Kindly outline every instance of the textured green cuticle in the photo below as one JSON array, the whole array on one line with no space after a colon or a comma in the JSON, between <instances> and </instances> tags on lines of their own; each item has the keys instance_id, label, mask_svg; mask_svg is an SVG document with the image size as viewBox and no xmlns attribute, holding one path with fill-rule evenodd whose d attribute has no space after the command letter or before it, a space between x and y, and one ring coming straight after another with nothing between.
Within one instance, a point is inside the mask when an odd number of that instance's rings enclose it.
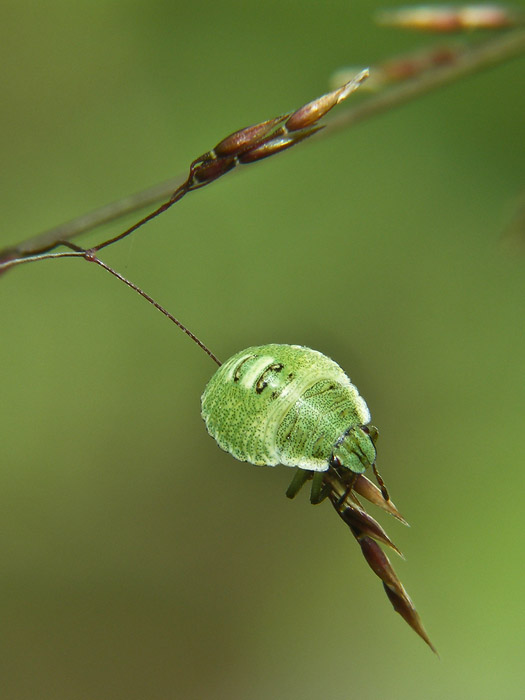
<instances>
[{"instance_id":1,"label":"textured green cuticle","mask_svg":"<svg viewBox=\"0 0 525 700\"><path fill-rule=\"evenodd\" d=\"M270 344L252 347L235 354L218 369L206 387L201 400L202 415L208 431L221 447L238 459L259 465L283 464L318 471L326 471L335 448L341 453L340 463L353 471L363 471L365 466L374 461L375 450L369 437L363 430L353 431L351 440L342 440L352 427L359 428L371 420L366 404L346 374L333 360L318 352L302 346Z\"/></svg>"},{"instance_id":2,"label":"textured green cuticle","mask_svg":"<svg viewBox=\"0 0 525 700\"><path fill-rule=\"evenodd\" d=\"M339 461L343 466L358 474L363 472L375 462L376 452L371 436L359 427L355 427L348 431L336 444L333 451L333 457Z\"/></svg>"}]
</instances>

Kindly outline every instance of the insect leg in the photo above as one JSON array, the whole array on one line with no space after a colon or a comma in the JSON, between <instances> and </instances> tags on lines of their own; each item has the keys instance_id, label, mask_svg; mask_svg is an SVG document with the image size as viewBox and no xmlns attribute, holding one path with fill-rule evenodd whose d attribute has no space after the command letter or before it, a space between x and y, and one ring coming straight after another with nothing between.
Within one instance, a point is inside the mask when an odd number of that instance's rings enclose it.
<instances>
[{"instance_id":1,"label":"insect leg","mask_svg":"<svg viewBox=\"0 0 525 700\"><path fill-rule=\"evenodd\" d=\"M384 499L388 502L390 499L388 491L381 476L377 470L375 462L372 465L373 471Z\"/></svg>"},{"instance_id":2,"label":"insect leg","mask_svg":"<svg viewBox=\"0 0 525 700\"><path fill-rule=\"evenodd\" d=\"M299 468L297 468L294 476L286 492L286 496L291 499L295 497L305 483L312 478L312 474L310 471Z\"/></svg>"},{"instance_id":3,"label":"insect leg","mask_svg":"<svg viewBox=\"0 0 525 700\"><path fill-rule=\"evenodd\" d=\"M329 496L332 490L332 487L324 481L324 472L316 472L313 477L310 498L310 502L314 505L321 503L325 498Z\"/></svg>"},{"instance_id":4,"label":"insect leg","mask_svg":"<svg viewBox=\"0 0 525 700\"><path fill-rule=\"evenodd\" d=\"M375 447L379 436L379 432L377 428L370 424L368 425L361 426L361 428L370 438Z\"/></svg>"}]
</instances>

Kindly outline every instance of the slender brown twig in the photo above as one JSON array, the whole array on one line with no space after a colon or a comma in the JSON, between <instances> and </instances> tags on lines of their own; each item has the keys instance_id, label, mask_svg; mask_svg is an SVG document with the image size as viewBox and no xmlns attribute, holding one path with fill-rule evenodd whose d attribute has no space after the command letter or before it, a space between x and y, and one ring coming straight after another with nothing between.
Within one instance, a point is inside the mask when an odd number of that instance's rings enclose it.
<instances>
[{"instance_id":1,"label":"slender brown twig","mask_svg":"<svg viewBox=\"0 0 525 700\"><path fill-rule=\"evenodd\" d=\"M240 165L250 164L281 152L301 142L324 127L318 123L328 112L354 92L368 76L368 70L364 69L342 86L310 102L291 113L285 114L236 131L220 141L214 148L200 156L191 163L188 175L159 207L122 232L92 247L91 251L98 251L123 239L171 207L191 191L201 188L216 180ZM77 233L73 221L73 231L59 227L64 236L57 238L52 231L35 238L30 241L0 252L0 272L12 266L18 258L31 257L33 262L39 255L48 253L57 246L67 244L68 240Z\"/></svg>"},{"instance_id":2,"label":"slender brown twig","mask_svg":"<svg viewBox=\"0 0 525 700\"><path fill-rule=\"evenodd\" d=\"M397 85L384 92L370 96L354 107L347 110L338 117L328 122L323 132L325 136L396 108L427 93L475 73L497 65L525 53L525 29L516 29L490 38L461 53L455 61L445 66L434 67L416 78ZM6 263L15 258L29 256L49 251L63 241L69 240L92 229L165 199L182 186L186 180L186 176L177 176L157 185L98 209L15 245L0 251L0 271L6 268Z\"/></svg>"},{"instance_id":3,"label":"slender brown twig","mask_svg":"<svg viewBox=\"0 0 525 700\"><path fill-rule=\"evenodd\" d=\"M95 264L103 269L133 290L152 305L177 326L187 335L219 366L222 364L218 358L200 339L172 314L148 294L137 285L97 257L95 249L85 250L72 243L66 243L70 250L64 252L39 254L35 256L29 256L23 257L10 261L10 265L13 266L24 264L36 261L72 258L79 258Z\"/></svg>"},{"instance_id":4,"label":"slender brown twig","mask_svg":"<svg viewBox=\"0 0 525 700\"><path fill-rule=\"evenodd\" d=\"M525 29L505 33L483 42L459 54L455 62L444 66L437 66L413 79L400 84L363 101L357 106L332 119L324 131L325 135L348 128L368 119L403 105L432 91L483 70L488 69L511 59L525 54Z\"/></svg>"}]
</instances>

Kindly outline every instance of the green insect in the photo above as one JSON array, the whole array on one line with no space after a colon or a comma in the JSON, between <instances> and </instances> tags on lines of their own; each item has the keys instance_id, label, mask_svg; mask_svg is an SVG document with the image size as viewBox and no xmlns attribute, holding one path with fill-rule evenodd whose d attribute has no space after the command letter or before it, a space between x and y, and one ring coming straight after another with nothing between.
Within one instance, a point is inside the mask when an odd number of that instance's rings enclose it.
<instances>
[{"instance_id":1,"label":"green insect","mask_svg":"<svg viewBox=\"0 0 525 700\"><path fill-rule=\"evenodd\" d=\"M202 396L202 415L208 431L221 447L237 459L256 465L274 466L281 464L319 473L326 472L332 461L358 475L374 464L376 455L373 438L378 432L365 427L370 421L370 415L365 402L342 369L333 361L317 351L295 345L264 345L243 350L232 357L219 368L208 384Z\"/></svg>"},{"instance_id":2,"label":"green insect","mask_svg":"<svg viewBox=\"0 0 525 700\"><path fill-rule=\"evenodd\" d=\"M358 541L369 565L381 579L392 605L431 648L435 650L408 595L377 541L400 553L381 527L364 509L358 499L359 495L405 522L390 499L384 484L375 466L378 431L371 425L368 407L346 374L335 362L319 352L302 346L272 344L252 347L237 353L220 366L207 385L201 399L201 412L208 431L221 448L239 460L256 465L275 466L279 464L298 468L286 495L292 499L307 481L312 480L310 501L316 505L328 497L336 510ZM366 478L362 472L371 467L379 484L379 488Z\"/></svg>"}]
</instances>

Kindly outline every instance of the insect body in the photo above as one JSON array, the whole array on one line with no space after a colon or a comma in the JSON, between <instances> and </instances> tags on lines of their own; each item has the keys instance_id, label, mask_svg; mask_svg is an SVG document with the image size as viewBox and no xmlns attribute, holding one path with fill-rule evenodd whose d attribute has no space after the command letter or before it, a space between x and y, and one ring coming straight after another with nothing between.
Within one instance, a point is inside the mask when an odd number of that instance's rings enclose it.
<instances>
[{"instance_id":1,"label":"insect body","mask_svg":"<svg viewBox=\"0 0 525 700\"><path fill-rule=\"evenodd\" d=\"M223 449L239 460L258 465L274 466L280 464L298 468L287 493L292 499L308 480L312 480L311 501L315 505L328 497L335 509L358 541L369 565L380 578L394 608L435 652L416 610L378 542L400 553L382 528L364 509L356 496L361 496L405 522L393 504L375 466L378 430L371 425L368 407L346 374L334 361L317 351L297 345L271 344L251 347L237 353L219 367L207 385L201 399L201 412L209 433ZM380 489L362 474L369 466L374 470Z\"/></svg>"},{"instance_id":2,"label":"insect body","mask_svg":"<svg viewBox=\"0 0 525 700\"><path fill-rule=\"evenodd\" d=\"M257 465L273 466L280 464L318 472L327 471L332 460L339 460L340 464L355 473L361 473L375 462L375 450L371 437L361 429L370 422L370 415L365 402L342 369L333 361L320 353L305 347L293 345L264 345L243 350L232 357L219 368L208 384L202 397L202 413L208 431L223 449L229 452L237 459Z\"/></svg>"}]
</instances>

